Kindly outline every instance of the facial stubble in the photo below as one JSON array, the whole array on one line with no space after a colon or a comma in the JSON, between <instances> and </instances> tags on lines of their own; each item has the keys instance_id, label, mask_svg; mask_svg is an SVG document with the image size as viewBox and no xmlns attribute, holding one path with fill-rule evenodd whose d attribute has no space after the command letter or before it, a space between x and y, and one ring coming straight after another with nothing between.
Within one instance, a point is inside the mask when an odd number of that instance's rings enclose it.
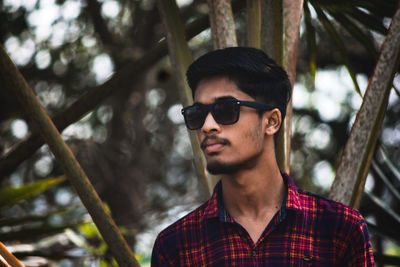
<instances>
[{"instance_id":1,"label":"facial stubble","mask_svg":"<svg viewBox=\"0 0 400 267\"><path fill-rule=\"evenodd\" d=\"M257 152L245 159L239 161L233 162L225 162L221 160L217 160L211 161L207 163L207 168L208 172L214 175L223 174L232 174L237 172L241 170L252 169L257 164L261 154L263 150L263 144L261 134L261 118L258 124L252 129L250 129L244 133L243 138L245 140L250 140L255 143Z\"/></svg>"}]
</instances>

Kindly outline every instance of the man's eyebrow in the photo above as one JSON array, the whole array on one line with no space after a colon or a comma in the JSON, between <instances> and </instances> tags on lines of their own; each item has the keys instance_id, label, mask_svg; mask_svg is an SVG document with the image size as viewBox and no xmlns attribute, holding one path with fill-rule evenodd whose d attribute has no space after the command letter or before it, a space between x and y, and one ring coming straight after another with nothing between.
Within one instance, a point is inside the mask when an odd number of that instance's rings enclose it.
<instances>
[{"instance_id":1,"label":"man's eyebrow","mask_svg":"<svg viewBox=\"0 0 400 267\"><path fill-rule=\"evenodd\" d=\"M225 95L223 96L215 97L214 100L213 104L214 103L219 100L233 99L237 99L231 95ZM204 103L197 101L195 101L194 104L200 104L204 105Z\"/></svg>"},{"instance_id":2,"label":"man's eyebrow","mask_svg":"<svg viewBox=\"0 0 400 267\"><path fill-rule=\"evenodd\" d=\"M222 96L215 98L215 101L219 100L232 99L237 99L231 95L225 95L223 96Z\"/></svg>"}]
</instances>

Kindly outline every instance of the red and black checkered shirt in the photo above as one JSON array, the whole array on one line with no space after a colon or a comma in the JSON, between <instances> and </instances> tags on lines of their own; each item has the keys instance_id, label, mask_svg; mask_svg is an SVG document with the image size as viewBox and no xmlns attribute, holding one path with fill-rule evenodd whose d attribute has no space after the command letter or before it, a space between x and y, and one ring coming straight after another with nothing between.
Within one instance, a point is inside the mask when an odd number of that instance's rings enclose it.
<instances>
[{"instance_id":1,"label":"red and black checkered shirt","mask_svg":"<svg viewBox=\"0 0 400 267\"><path fill-rule=\"evenodd\" d=\"M201 206L164 230L158 235L153 249L151 266L326 266L374 266L373 255L366 224L359 212L347 206L304 191L295 187L289 176L284 175L284 179L288 187L287 194L281 209L275 215L257 242L254 243L244 228L233 220L222 206L222 184L218 183L211 198Z\"/></svg>"}]
</instances>

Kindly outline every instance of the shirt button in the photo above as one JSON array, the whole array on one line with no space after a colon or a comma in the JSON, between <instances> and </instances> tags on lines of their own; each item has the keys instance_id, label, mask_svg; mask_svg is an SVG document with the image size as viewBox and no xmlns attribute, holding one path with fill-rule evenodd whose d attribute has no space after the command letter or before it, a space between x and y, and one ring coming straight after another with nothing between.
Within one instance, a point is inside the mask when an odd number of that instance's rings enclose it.
<instances>
[{"instance_id":1,"label":"shirt button","mask_svg":"<svg viewBox=\"0 0 400 267\"><path fill-rule=\"evenodd\" d=\"M257 255L256 252L257 251L252 251L252 256L256 257L255 256Z\"/></svg>"}]
</instances>

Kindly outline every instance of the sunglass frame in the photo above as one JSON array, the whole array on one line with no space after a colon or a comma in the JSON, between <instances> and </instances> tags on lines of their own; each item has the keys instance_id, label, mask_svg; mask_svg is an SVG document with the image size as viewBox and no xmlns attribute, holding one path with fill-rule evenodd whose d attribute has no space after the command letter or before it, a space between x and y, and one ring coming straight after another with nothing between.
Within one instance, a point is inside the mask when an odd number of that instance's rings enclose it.
<instances>
[{"instance_id":1,"label":"sunglass frame","mask_svg":"<svg viewBox=\"0 0 400 267\"><path fill-rule=\"evenodd\" d=\"M202 128L202 127L209 112L211 113L215 121L220 124L225 125L231 125L235 123L239 120L240 114L240 106L245 106L264 111L271 110L275 108L274 106L264 103L256 101L250 101L238 100L234 97L226 99L220 99L215 102L211 104L196 103L190 106L188 106L182 109L181 112L184 117L185 123L187 128L191 130L196 130ZM234 110L237 111L236 119L233 121L228 123L221 121L216 117L214 112L214 108L217 104L221 104L221 102L225 102L232 101L235 106ZM202 115L202 122L199 127L189 127L189 125L186 113L189 108L199 107L203 110Z\"/></svg>"}]
</instances>

